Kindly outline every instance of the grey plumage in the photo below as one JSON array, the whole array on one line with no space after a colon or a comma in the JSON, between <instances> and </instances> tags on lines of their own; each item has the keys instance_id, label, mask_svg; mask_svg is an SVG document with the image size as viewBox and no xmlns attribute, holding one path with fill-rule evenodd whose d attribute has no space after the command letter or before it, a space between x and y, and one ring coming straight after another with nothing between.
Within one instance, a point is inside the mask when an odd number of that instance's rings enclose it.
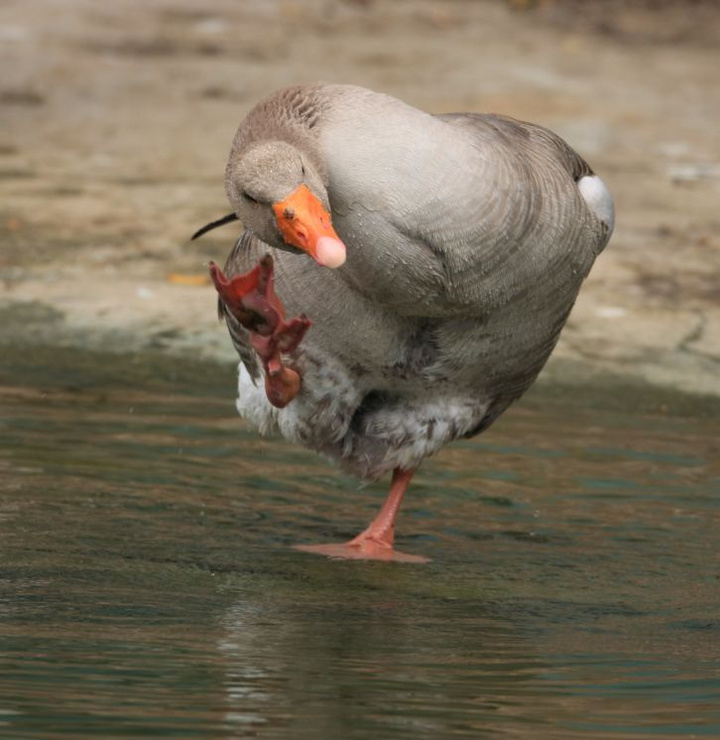
<instances>
[{"instance_id":1,"label":"grey plumage","mask_svg":"<svg viewBox=\"0 0 720 740\"><path fill-rule=\"evenodd\" d=\"M303 378L302 393L283 411L270 407L258 382L262 371L243 327L220 306L247 374L241 374L238 409L264 431L277 431L334 459L350 472L372 479L395 467L410 469L447 442L482 431L531 385L552 351L582 283L612 233L612 200L585 161L557 136L543 128L497 115L464 114L428 115L390 97L356 87L318 84L283 89L258 105L240 125L227 166L226 187L231 204L246 228L225 264L228 276L249 270L265 252L273 251L276 261L276 289L290 316L304 312L315 322L293 359ZM285 244L268 207L304 182L330 211L336 232L347 246L347 263L335 271L324 268Z\"/></svg>"}]
</instances>

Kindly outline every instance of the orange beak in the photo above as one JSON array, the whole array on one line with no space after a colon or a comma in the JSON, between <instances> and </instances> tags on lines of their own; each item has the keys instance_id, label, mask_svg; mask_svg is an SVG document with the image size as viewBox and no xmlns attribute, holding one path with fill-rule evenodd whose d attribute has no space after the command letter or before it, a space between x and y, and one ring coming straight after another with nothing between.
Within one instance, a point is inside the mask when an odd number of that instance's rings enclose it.
<instances>
[{"instance_id":1,"label":"orange beak","mask_svg":"<svg viewBox=\"0 0 720 740\"><path fill-rule=\"evenodd\" d=\"M346 248L332 227L330 216L315 195L303 183L283 201L272 205L280 231L286 243L307 252L318 264L331 268L340 267L346 260Z\"/></svg>"}]
</instances>

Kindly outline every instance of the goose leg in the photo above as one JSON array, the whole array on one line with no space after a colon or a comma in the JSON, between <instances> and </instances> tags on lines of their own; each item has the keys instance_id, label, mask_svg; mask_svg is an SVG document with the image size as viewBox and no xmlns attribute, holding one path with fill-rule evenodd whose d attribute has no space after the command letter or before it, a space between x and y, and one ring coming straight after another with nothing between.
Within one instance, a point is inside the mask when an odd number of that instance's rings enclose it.
<instances>
[{"instance_id":1,"label":"goose leg","mask_svg":"<svg viewBox=\"0 0 720 740\"><path fill-rule=\"evenodd\" d=\"M282 408L292 401L300 390L301 379L297 371L284 365L281 353L291 353L297 348L312 322L303 315L285 321L285 308L275 293L273 275L274 264L271 255L267 255L259 261L258 265L247 273L227 278L216 264L210 262L210 274L220 298L227 309L249 332L251 344L262 361L265 372L265 386L268 399L275 407Z\"/></svg>"},{"instance_id":2,"label":"goose leg","mask_svg":"<svg viewBox=\"0 0 720 740\"><path fill-rule=\"evenodd\" d=\"M414 470L407 471L396 468L393 473L390 491L378 514L365 530L347 543L314 545L298 545L295 549L341 559L367 559L388 561L421 563L428 562L427 558L396 551L393 547L395 520L405 493L414 474Z\"/></svg>"}]
</instances>

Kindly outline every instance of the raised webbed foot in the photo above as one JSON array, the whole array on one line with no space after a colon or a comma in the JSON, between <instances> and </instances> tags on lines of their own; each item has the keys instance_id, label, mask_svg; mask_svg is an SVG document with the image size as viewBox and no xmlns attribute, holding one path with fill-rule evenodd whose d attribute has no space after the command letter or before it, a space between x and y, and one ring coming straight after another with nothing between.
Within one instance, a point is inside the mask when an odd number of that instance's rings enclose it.
<instances>
[{"instance_id":1,"label":"raised webbed foot","mask_svg":"<svg viewBox=\"0 0 720 740\"><path fill-rule=\"evenodd\" d=\"M281 353L290 353L295 351L312 323L304 314L285 321L285 308L275 292L273 282L274 263L271 255L265 255L253 269L246 273L227 278L216 264L211 262L209 267L212 280L223 303L229 312L249 331L251 344L262 361L265 371L265 384L266 394L270 403L278 408L282 408L295 398L301 387L301 378L297 371L283 364Z\"/></svg>"}]
</instances>

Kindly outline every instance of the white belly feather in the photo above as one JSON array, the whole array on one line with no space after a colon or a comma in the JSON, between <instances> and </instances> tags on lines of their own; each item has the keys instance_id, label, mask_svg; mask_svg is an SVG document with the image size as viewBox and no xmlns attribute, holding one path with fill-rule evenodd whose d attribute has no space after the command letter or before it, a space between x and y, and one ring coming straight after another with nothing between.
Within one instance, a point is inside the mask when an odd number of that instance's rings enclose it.
<instances>
[{"instance_id":1,"label":"white belly feather","mask_svg":"<svg viewBox=\"0 0 720 740\"><path fill-rule=\"evenodd\" d=\"M472 430L486 414L489 403L447 392L436 392L426 399L424 393L391 397L376 405L363 406L364 392L351 383L350 378L309 368L304 376L303 389L296 399L283 409L277 409L268 402L262 382L255 384L244 366L240 363L237 407L241 416L258 428L262 434L278 433L290 440L304 445L338 462L346 471L364 478L374 479L395 468L412 469L449 442Z\"/></svg>"}]
</instances>

